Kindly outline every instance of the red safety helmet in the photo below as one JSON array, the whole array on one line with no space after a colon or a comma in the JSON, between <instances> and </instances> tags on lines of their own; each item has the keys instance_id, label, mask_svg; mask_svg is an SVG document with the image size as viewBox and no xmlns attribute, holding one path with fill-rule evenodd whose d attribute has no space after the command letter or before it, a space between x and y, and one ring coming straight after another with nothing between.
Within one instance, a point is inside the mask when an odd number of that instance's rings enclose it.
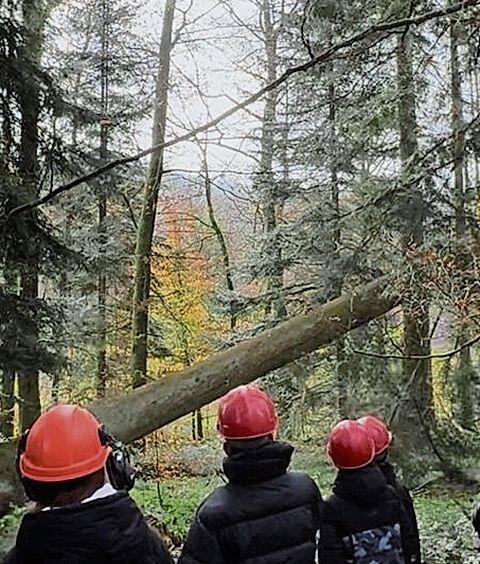
<instances>
[{"instance_id":1,"label":"red safety helmet","mask_svg":"<svg viewBox=\"0 0 480 564\"><path fill-rule=\"evenodd\" d=\"M374 416L365 416L357 420L373 440L375 444L375 451L376 455L379 455L389 448L393 440L393 436L386 423L382 420Z\"/></svg>"},{"instance_id":2,"label":"red safety helmet","mask_svg":"<svg viewBox=\"0 0 480 564\"><path fill-rule=\"evenodd\" d=\"M94 472L104 467L111 451L110 445L102 443L99 431L101 427L99 421L87 410L77 406L61 404L50 409L38 418L23 439L24 443L21 448L18 463L18 467L21 477L41 482L55 482L71 480L85 476Z\"/></svg>"},{"instance_id":3,"label":"red safety helmet","mask_svg":"<svg viewBox=\"0 0 480 564\"><path fill-rule=\"evenodd\" d=\"M278 418L273 401L265 392L252 385L238 387L227 394L219 401L217 429L223 438L233 440L247 440L275 434L278 427Z\"/></svg>"},{"instance_id":4,"label":"red safety helmet","mask_svg":"<svg viewBox=\"0 0 480 564\"><path fill-rule=\"evenodd\" d=\"M372 462L375 456L375 447L373 439L369 436L362 426L356 420L343 420L333 427L330 433L327 448L328 454L334 465L339 469L358 469L368 465Z\"/></svg>"}]
</instances>

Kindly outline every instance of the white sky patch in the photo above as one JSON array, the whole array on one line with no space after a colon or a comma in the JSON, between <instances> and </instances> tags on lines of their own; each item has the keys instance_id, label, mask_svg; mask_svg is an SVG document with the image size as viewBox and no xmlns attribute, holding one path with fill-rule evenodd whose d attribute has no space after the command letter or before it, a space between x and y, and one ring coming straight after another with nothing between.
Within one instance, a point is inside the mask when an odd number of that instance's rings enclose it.
<instances>
[{"instance_id":1,"label":"white sky patch","mask_svg":"<svg viewBox=\"0 0 480 564\"><path fill-rule=\"evenodd\" d=\"M171 81L172 86L169 98L169 109L167 138L184 133L229 109L233 104L259 88L261 84L239 68L238 63L252 48L253 35L232 21L222 5L217 0L195 0L186 16L187 25L180 33L180 38L172 53ZM251 171L255 162L243 153L255 155L255 144L246 138L258 124L248 112L240 111L208 133L210 167L214 170ZM194 170L200 168L200 151L194 142L187 142L168 150L166 157L166 166ZM141 14L138 33L148 33L154 42L159 42L162 26L164 1L160 2L163 10L159 10L159 1L150 0L145 6L145 12ZM258 11L248 0L234 0L235 15L254 26L258 26ZM151 119L139 124L136 140L139 146L146 149L151 143ZM176 32L183 23L183 11L190 5L190 1L180 0L177 5L174 27ZM254 111L261 112L263 105L261 101L251 107ZM196 83L205 96L203 100L195 88ZM262 48L258 41L257 49Z\"/></svg>"}]
</instances>

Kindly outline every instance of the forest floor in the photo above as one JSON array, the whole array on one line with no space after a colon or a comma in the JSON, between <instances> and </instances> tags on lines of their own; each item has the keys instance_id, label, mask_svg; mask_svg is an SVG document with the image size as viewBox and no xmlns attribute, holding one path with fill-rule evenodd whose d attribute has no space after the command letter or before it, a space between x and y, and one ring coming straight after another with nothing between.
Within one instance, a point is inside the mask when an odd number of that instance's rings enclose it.
<instances>
[{"instance_id":1,"label":"forest floor","mask_svg":"<svg viewBox=\"0 0 480 564\"><path fill-rule=\"evenodd\" d=\"M139 480L132 494L151 524L160 529L170 544L170 548L177 554L196 508L203 498L215 487L223 483L222 476L218 470L221 453L217 445L206 444L198 447L190 446L182 452L186 465L196 475L172 477L158 481L152 479ZM470 522L470 515L476 500L475 496L447 486L439 480L427 481L420 491L412 491L418 516L425 564L469 564L478 563L478 555L472 548L472 528ZM323 454L318 455L318 450L311 447L300 447L294 456L293 468L308 472L317 482L324 496L329 494L335 472L326 464ZM19 508L0 520L0 558L12 543L23 511Z\"/></svg>"}]
</instances>

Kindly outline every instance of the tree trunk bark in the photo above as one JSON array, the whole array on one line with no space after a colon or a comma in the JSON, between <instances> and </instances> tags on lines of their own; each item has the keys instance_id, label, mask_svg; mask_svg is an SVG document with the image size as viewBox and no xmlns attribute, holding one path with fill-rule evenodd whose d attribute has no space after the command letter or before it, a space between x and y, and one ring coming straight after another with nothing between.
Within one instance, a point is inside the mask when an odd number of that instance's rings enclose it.
<instances>
[{"instance_id":1,"label":"tree trunk bark","mask_svg":"<svg viewBox=\"0 0 480 564\"><path fill-rule=\"evenodd\" d=\"M461 63L459 55L461 31L461 23L459 18L452 16L450 26L451 83L452 106L451 111L451 120L453 136L452 155L454 162L454 191L455 213L455 235L461 246L467 232L467 226L465 210L466 204L466 178L464 174L466 162L465 155L465 141L463 111ZM472 428L474 416L473 411L472 380L474 376L470 348L466 347L459 353L459 361L455 371L456 414L460 424L467 428ZM465 319L459 319L458 338L457 337L458 346L462 346L469 339L468 324Z\"/></svg>"},{"instance_id":2,"label":"tree trunk bark","mask_svg":"<svg viewBox=\"0 0 480 564\"><path fill-rule=\"evenodd\" d=\"M397 49L398 109L398 124L400 135L401 176L407 180L413 172L413 161L418 149L415 86L412 70L411 35L407 29L398 39ZM420 430L419 417L424 421L433 421L433 394L431 378L431 359L419 360L404 359L403 364L403 378L406 389L406 397L398 413L399 417L398 426L400 431L404 430L404 440L413 443L418 439L424 444L425 440ZM430 339L429 305L419 285L413 285L408 290L407 294L403 300L404 334L404 356L428 356L431 350ZM424 241L424 207L422 195L413 187L405 201L405 215L403 229L403 245L406 254L422 246Z\"/></svg>"},{"instance_id":3,"label":"tree trunk bark","mask_svg":"<svg viewBox=\"0 0 480 564\"><path fill-rule=\"evenodd\" d=\"M330 256L326 259L330 263L328 268L331 278L331 298L335 298L341 295L343 286L343 276L338 270L339 264L341 240L340 215L340 200L337 157L337 142L335 78L333 62L330 69L330 82L328 90L329 102L329 117L330 133L329 146L330 150L329 159L331 190L331 206L334 216ZM345 344L345 337L341 336L335 343L336 357L336 363L335 370L336 374L338 399L337 404L340 418L347 418L349 414L348 401L348 382L349 378L348 363Z\"/></svg>"},{"instance_id":4,"label":"tree trunk bark","mask_svg":"<svg viewBox=\"0 0 480 564\"><path fill-rule=\"evenodd\" d=\"M193 411L225 394L230 389L258 378L331 342L348 331L360 326L385 313L397 304L399 298L388 294L388 282L384 279L379 279L326 304L313 308L308 314L295 317L254 338L214 355L210 359L187 368L179 373L167 376L131 392L122 398L115 398L98 401L91 405L94 411L124 441L134 440Z\"/></svg>"},{"instance_id":5,"label":"tree trunk bark","mask_svg":"<svg viewBox=\"0 0 480 564\"><path fill-rule=\"evenodd\" d=\"M363 325L387 312L399 303L399 296L390 294L388 280L381 278L323 305L314 307L308 314L294 317L251 339L214 355L209 359L134 390L122 397L100 400L89 406L102 422L106 424L120 440L127 442L137 439L217 399L238 385L245 384L328 344L347 332ZM20 491L14 468L15 442L0 445L0 512L6 509L5 501L19 500Z\"/></svg>"},{"instance_id":6,"label":"tree trunk bark","mask_svg":"<svg viewBox=\"0 0 480 564\"><path fill-rule=\"evenodd\" d=\"M98 275L97 285L98 307L98 324L97 347L97 397L105 397L107 379L106 341L106 330L107 326L106 313L107 285L107 280L105 264L103 260L105 253L105 238L104 234L105 226L105 221L107 214L107 199L104 195L99 197L98 206L98 226L100 234L101 256L101 260L100 271Z\"/></svg>"},{"instance_id":7,"label":"tree trunk bark","mask_svg":"<svg viewBox=\"0 0 480 564\"><path fill-rule=\"evenodd\" d=\"M214 208L211 196L211 183L209 173L206 146L204 152L205 193L210 223L217 239L220 248L224 269L226 286L229 292L233 294L235 290L234 286L229 254L225 238L221 229L216 219ZM232 331L236 328L237 317L235 309L232 304L230 307L230 328Z\"/></svg>"},{"instance_id":8,"label":"tree trunk bark","mask_svg":"<svg viewBox=\"0 0 480 564\"><path fill-rule=\"evenodd\" d=\"M158 193L162 178L163 150L152 154L143 196L143 205L138 228L135 256L135 272L132 319L132 336L131 375L133 388L143 385L147 380L148 332L148 317L150 290L152 244L155 225ZM164 17L160 47L159 63L156 84L156 101L152 133L152 145L162 144L165 139L165 132L168 96L168 85L170 65L170 54L172 46L172 31L176 0L167 0Z\"/></svg>"},{"instance_id":9,"label":"tree trunk bark","mask_svg":"<svg viewBox=\"0 0 480 564\"><path fill-rule=\"evenodd\" d=\"M97 284L98 313L97 358L97 396L101 398L105 396L107 380L106 337L107 324L106 313L107 289L106 256L106 244L105 223L107 215L107 198L104 186L99 187L98 206L99 257L100 256ZM101 44L102 53L101 70L101 94L102 116L101 122L99 155L102 165L106 162L108 156L109 98L109 38L110 14L107 0L102 0L102 21Z\"/></svg>"},{"instance_id":10,"label":"tree trunk bark","mask_svg":"<svg viewBox=\"0 0 480 564\"><path fill-rule=\"evenodd\" d=\"M38 126L40 110L40 95L37 77L30 71L21 85L19 93L19 101L21 117L21 130L19 170L23 185L23 197L27 202L36 199L38 195L38 180L39 168L38 157L39 137ZM43 45L43 32L46 16L45 7L42 2L35 0L22 0L23 22L27 32L22 46L19 52L20 58L28 64L39 65L41 61ZM34 367L30 367L18 372L18 387L20 402L20 425L21 431L27 429L40 413L39 382L39 371ZM31 259L28 264L22 265L20 288L20 296L26 300L36 300L38 296L38 259ZM28 211L33 222L37 223L37 211ZM38 337L34 324L32 324L32 341L36 341ZM31 241L32 247L35 242Z\"/></svg>"},{"instance_id":11,"label":"tree trunk bark","mask_svg":"<svg viewBox=\"0 0 480 564\"><path fill-rule=\"evenodd\" d=\"M275 89L267 93L265 100L261 144L260 183L263 200L264 227L268 242L268 247L271 251L271 257L267 279L267 292L275 292L278 296L266 309L267 314L272 313L275 319L282 319L287 317L287 311L282 297L283 281L282 250L278 236L279 204L276 186L273 176L273 157L275 141L274 135L277 124L277 107L278 91ZM270 0L264 0L261 13L263 19L266 51L267 78L266 82L271 84L277 77L277 32L274 27L272 20Z\"/></svg>"},{"instance_id":12,"label":"tree trunk bark","mask_svg":"<svg viewBox=\"0 0 480 564\"><path fill-rule=\"evenodd\" d=\"M4 370L2 374L1 398L0 407L1 414L0 421L0 434L5 438L9 438L13 437L14 431L14 411L15 401L14 396L15 374L12 370Z\"/></svg>"}]
</instances>

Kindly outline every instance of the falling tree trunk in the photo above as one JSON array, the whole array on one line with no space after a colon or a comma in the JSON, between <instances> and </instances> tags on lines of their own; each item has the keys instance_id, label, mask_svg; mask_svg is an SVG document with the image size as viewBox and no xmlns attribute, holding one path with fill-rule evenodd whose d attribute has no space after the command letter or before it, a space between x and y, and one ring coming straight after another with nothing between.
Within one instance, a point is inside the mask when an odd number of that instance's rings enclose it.
<instances>
[{"instance_id":1,"label":"falling tree trunk","mask_svg":"<svg viewBox=\"0 0 480 564\"><path fill-rule=\"evenodd\" d=\"M462 77L459 53L460 46L461 26L460 18L452 17L450 25L451 82L451 95L452 99L451 118L453 135L452 154L454 161L454 191L455 213L455 231L457 240L460 246L460 256L466 233L466 192L464 172L465 168L465 141L463 113L462 84ZM473 424L473 411L472 386L473 370L470 347L465 347L460 352L458 365L455 372L455 383L457 415L459 422L469 429ZM467 320L459 319L458 346L462 346L469 338Z\"/></svg>"},{"instance_id":2,"label":"falling tree trunk","mask_svg":"<svg viewBox=\"0 0 480 564\"><path fill-rule=\"evenodd\" d=\"M39 165L38 161L39 133L40 95L39 82L35 74L41 61L43 42L43 32L46 15L44 3L39 0L22 0L23 21L26 31L25 38L19 53L19 57L28 71L20 86L19 101L21 120L21 131L19 169L23 185L23 198L28 202L38 197L38 187ZM20 426L22 430L28 428L40 413L39 378L39 370L33 365L24 368L18 372L18 388L20 415ZM38 271L38 257L32 258L21 269L20 295L23 300L31 303L33 308L38 295L39 276ZM38 338L38 332L34 321L30 329L29 339L35 348ZM37 212L34 210L29 212L32 223L37 224ZM34 241L30 241L32 248L36 251Z\"/></svg>"},{"instance_id":3,"label":"falling tree trunk","mask_svg":"<svg viewBox=\"0 0 480 564\"><path fill-rule=\"evenodd\" d=\"M231 294L231 298L233 298L233 294L235 290L234 286L229 254L225 238L221 229L217 221L212 200L211 191L211 182L209 173L206 146L204 152L204 163L203 165L205 177L205 193L210 223L217 239L221 254L224 267L225 282L228 290ZM235 330L237 318L233 300L232 300L230 308L230 329Z\"/></svg>"},{"instance_id":4,"label":"falling tree trunk","mask_svg":"<svg viewBox=\"0 0 480 564\"><path fill-rule=\"evenodd\" d=\"M97 347L97 397L104 397L106 389L107 377L106 344L106 333L107 325L106 312L107 290L106 255L106 242L105 223L107 215L107 198L103 183L99 188L98 203L99 265L97 284L98 310L98 324ZM107 0L102 0L102 15L101 48L102 55L101 64L101 96L102 116L100 124L100 146L99 153L101 164L105 163L108 157L109 97L109 32L110 22L109 5Z\"/></svg>"},{"instance_id":5,"label":"falling tree trunk","mask_svg":"<svg viewBox=\"0 0 480 564\"><path fill-rule=\"evenodd\" d=\"M125 398L104 400L95 403L95 410L123 440L129 441L141 437L157 428L189 413L214 400L236 386L249 382L293 361L331 342L348 331L360 326L385 313L398 303L398 297L388 293L388 281L380 279L357 289L326 304L314 307L308 314L295 317L256 337L214 355L208 360L195 364L179 373L167 376L131 392Z\"/></svg>"},{"instance_id":6,"label":"falling tree trunk","mask_svg":"<svg viewBox=\"0 0 480 564\"><path fill-rule=\"evenodd\" d=\"M159 151L152 154L144 190L142 211L138 227L135 255L135 272L132 319L132 337L131 374L133 387L137 387L145 383L147 379L148 329L152 244L155 225L158 194L162 178L163 160L163 151ZM176 0L167 0L163 22L158 71L156 82L156 99L152 135L152 145L162 144L165 139L165 132L168 96L168 85L170 65L170 54L172 46L172 31Z\"/></svg>"},{"instance_id":7,"label":"falling tree trunk","mask_svg":"<svg viewBox=\"0 0 480 564\"><path fill-rule=\"evenodd\" d=\"M414 170L413 162L418 148L417 131L415 84L412 71L411 32L407 30L398 37L397 51L398 109L398 124L400 135L400 147L401 173L406 185ZM418 360L404 359L403 364L403 385L406 389L406 396L398 413L399 418L398 425L400 431L404 431L403 438L406 444L425 443L425 438L421 430L419 419L426 423L433 420L433 395L431 377L431 359ZM409 289L403 301L403 309L404 356L428 356L431 350L430 339L429 306L419 284L414 282ZM423 198L417 186L411 186L404 203L403 233L402 240L405 254L414 252L424 244L424 207Z\"/></svg>"},{"instance_id":8,"label":"falling tree trunk","mask_svg":"<svg viewBox=\"0 0 480 564\"><path fill-rule=\"evenodd\" d=\"M278 229L279 211L277 190L273 172L274 136L277 120L277 108L278 90L274 89L266 94L262 126L261 153L259 179L263 201L264 228L268 243L268 250L269 260L267 276L267 291L276 293L277 297L266 309L267 313L272 313L276 320L287 317L287 312L282 295L283 283L283 272L281 243L278 236ZM267 83L273 82L277 77L277 34L272 21L272 12L271 0L264 0L261 13L264 26L265 45L266 49Z\"/></svg>"},{"instance_id":9,"label":"falling tree trunk","mask_svg":"<svg viewBox=\"0 0 480 564\"><path fill-rule=\"evenodd\" d=\"M385 279L379 279L342 296L332 302L312 308L308 314L294 317L251 339L236 345L182 371L165 377L134 390L122 397L97 401L90 407L97 415L121 440L128 442L139 438L217 399L236 386L247 383L322 347L332 342L340 336L384 314L398 304L399 296L389 293L389 282ZM20 491L15 481L14 460L15 443L0 444L0 511L5 511L5 500L18 499Z\"/></svg>"}]
</instances>

